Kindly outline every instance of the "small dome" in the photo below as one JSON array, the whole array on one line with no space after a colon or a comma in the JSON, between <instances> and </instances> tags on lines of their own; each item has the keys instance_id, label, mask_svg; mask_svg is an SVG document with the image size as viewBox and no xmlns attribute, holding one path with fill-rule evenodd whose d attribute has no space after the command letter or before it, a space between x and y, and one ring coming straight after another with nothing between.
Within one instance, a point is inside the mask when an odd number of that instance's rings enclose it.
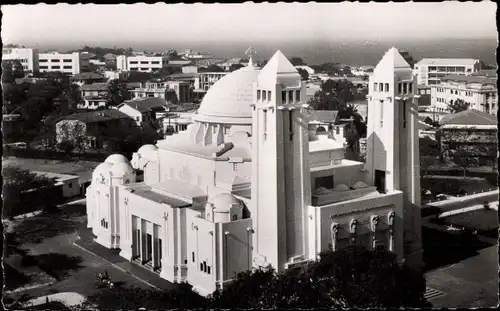
<instances>
[{"instance_id":1,"label":"small dome","mask_svg":"<svg viewBox=\"0 0 500 311\"><path fill-rule=\"evenodd\" d=\"M134 172L133 168L132 167L129 163L125 163L121 162L123 163L118 163L112 166L111 171L111 173L115 176L122 176L126 174L133 174Z\"/></svg>"},{"instance_id":2,"label":"small dome","mask_svg":"<svg viewBox=\"0 0 500 311\"><path fill-rule=\"evenodd\" d=\"M149 144L141 146L137 152L140 156L149 160L156 160L158 157L158 149L155 145Z\"/></svg>"},{"instance_id":3,"label":"small dome","mask_svg":"<svg viewBox=\"0 0 500 311\"><path fill-rule=\"evenodd\" d=\"M112 164L105 162L100 164L94 169L93 174L94 177L99 175L102 174L109 174L110 171L113 166Z\"/></svg>"},{"instance_id":4,"label":"small dome","mask_svg":"<svg viewBox=\"0 0 500 311\"><path fill-rule=\"evenodd\" d=\"M227 193L223 193L217 195L213 198L211 203L212 203L214 207L215 207L214 212L219 213L227 213L229 212L232 205L232 204L236 204L240 205L241 203L240 201L231 194Z\"/></svg>"},{"instance_id":5,"label":"small dome","mask_svg":"<svg viewBox=\"0 0 500 311\"><path fill-rule=\"evenodd\" d=\"M127 163L129 162L127 158L124 156L120 154L114 154L109 156L108 156L105 161L105 163L115 164L122 163Z\"/></svg>"},{"instance_id":6,"label":"small dome","mask_svg":"<svg viewBox=\"0 0 500 311\"><path fill-rule=\"evenodd\" d=\"M338 185L332 190L337 191L347 191L351 189L347 186L348 185L343 184L340 184Z\"/></svg>"},{"instance_id":7,"label":"small dome","mask_svg":"<svg viewBox=\"0 0 500 311\"><path fill-rule=\"evenodd\" d=\"M316 195L323 195L331 193L331 191L323 187L320 187L316 189L315 192Z\"/></svg>"},{"instance_id":8,"label":"small dome","mask_svg":"<svg viewBox=\"0 0 500 311\"><path fill-rule=\"evenodd\" d=\"M358 189L364 188L368 187L368 185L362 181L360 181L356 182L353 186L353 188Z\"/></svg>"}]
</instances>

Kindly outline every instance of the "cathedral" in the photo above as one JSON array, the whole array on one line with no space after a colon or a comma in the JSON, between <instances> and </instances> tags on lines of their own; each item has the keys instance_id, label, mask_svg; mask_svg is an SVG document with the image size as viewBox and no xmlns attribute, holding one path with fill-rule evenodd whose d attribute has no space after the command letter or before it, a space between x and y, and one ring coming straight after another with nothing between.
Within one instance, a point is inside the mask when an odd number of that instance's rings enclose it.
<instances>
[{"instance_id":1,"label":"cathedral","mask_svg":"<svg viewBox=\"0 0 500 311\"><path fill-rule=\"evenodd\" d=\"M311 121L313 113L306 102L306 86L297 70L281 52L277 51L263 68L258 68L250 58L249 65L224 76L207 93L187 130L174 135L153 145L142 146L133 156L131 161L120 155L111 155L95 169L87 194L88 227L92 229L96 242L110 249L119 249L121 256L157 273L170 282L189 282L201 295L207 295L231 281L237 273L257 267L271 265L279 272L316 259L321 251L330 248L335 251L352 243L364 245L368 248L383 247L395 253L398 259L418 268L422 265L420 218L420 191L416 80L409 65L396 49L392 47L383 57L376 67L369 83L366 163L344 159L344 144L331 130Z\"/></svg>"}]
</instances>

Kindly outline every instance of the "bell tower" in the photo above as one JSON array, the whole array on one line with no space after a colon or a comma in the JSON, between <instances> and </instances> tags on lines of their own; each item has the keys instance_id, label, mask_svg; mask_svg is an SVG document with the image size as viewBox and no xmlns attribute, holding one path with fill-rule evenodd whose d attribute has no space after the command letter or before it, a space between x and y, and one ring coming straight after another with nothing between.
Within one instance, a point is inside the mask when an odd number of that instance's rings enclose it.
<instances>
[{"instance_id":1,"label":"bell tower","mask_svg":"<svg viewBox=\"0 0 500 311\"><path fill-rule=\"evenodd\" d=\"M391 48L383 57L376 67L369 81L367 141L367 154L365 167L371 180L380 192L384 193L398 190L403 191L404 255L407 262L415 267L419 267L423 264L421 238L421 219L419 149L418 122L418 101L419 95L415 94L417 87L417 81L410 66L400 54L396 48Z\"/></svg>"},{"instance_id":2,"label":"bell tower","mask_svg":"<svg viewBox=\"0 0 500 311\"><path fill-rule=\"evenodd\" d=\"M251 211L255 229L254 240L254 255L256 265L270 264L279 271L283 271L288 265L305 260L307 255L307 223L306 209L310 204L311 197L310 188L310 176L307 156L308 152L308 126L303 117L306 108L305 101L305 86L301 81L301 76L295 68L281 52L277 51L262 70L254 86L253 125L252 132L252 206Z\"/></svg>"}]
</instances>

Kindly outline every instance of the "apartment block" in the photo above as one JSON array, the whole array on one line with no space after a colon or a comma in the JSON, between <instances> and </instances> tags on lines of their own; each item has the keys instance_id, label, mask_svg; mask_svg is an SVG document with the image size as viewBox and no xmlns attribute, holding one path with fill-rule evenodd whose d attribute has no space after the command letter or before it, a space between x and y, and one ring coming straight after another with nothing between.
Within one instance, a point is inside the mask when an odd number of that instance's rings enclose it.
<instances>
[{"instance_id":1,"label":"apartment block","mask_svg":"<svg viewBox=\"0 0 500 311\"><path fill-rule=\"evenodd\" d=\"M414 65L414 72L417 76L417 83L420 85L432 85L439 84L441 78L450 75L469 75L480 70L480 61L477 59L467 59L445 58L425 58Z\"/></svg>"},{"instance_id":2,"label":"apartment block","mask_svg":"<svg viewBox=\"0 0 500 311\"><path fill-rule=\"evenodd\" d=\"M168 57L164 56L152 56L140 55L132 56L128 57L124 55L121 55L116 58L117 64L117 70L130 71L150 72L155 71L167 66L168 62Z\"/></svg>"},{"instance_id":3,"label":"apartment block","mask_svg":"<svg viewBox=\"0 0 500 311\"><path fill-rule=\"evenodd\" d=\"M42 53L38 54L38 68L40 72L46 72L57 71L74 75L89 70L89 59L87 54L79 53L80 52L66 53L51 52L49 53Z\"/></svg>"},{"instance_id":4,"label":"apartment block","mask_svg":"<svg viewBox=\"0 0 500 311\"><path fill-rule=\"evenodd\" d=\"M33 72L38 71L38 53L36 49L28 48L2 48L2 60L18 60L22 65L25 72Z\"/></svg>"}]
</instances>

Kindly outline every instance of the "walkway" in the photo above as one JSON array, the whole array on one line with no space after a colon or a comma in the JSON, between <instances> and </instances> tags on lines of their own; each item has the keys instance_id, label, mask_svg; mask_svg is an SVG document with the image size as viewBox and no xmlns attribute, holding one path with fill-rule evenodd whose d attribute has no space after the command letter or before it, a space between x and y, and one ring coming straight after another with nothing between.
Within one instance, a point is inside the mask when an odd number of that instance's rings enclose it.
<instances>
[{"instance_id":1,"label":"walkway","mask_svg":"<svg viewBox=\"0 0 500 311\"><path fill-rule=\"evenodd\" d=\"M81 305L86 299L85 297L77 293L73 292L61 292L63 293L58 293L50 295L43 296L33 299L29 300L28 302L24 303L24 306L29 307L45 304L47 301L51 302L56 301L60 302L69 307Z\"/></svg>"},{"instance_id":2,"label":"walkway","mask_svg":"<svg viewBox=\"0 0 500 311\"><path fill-rule=\"evenodd\" d=\"M87 252L105 261L120 270L128 274L153 288L166 290L175 288L176 285L160 277L159 274L153 272L120 256L118 250L109 249L99 244L94 241L94 236L89 228L86 227L86 223L82 223L82 224L78 231L79 237L74 243L74 245Z\"/></svg>"}]
</instances>

